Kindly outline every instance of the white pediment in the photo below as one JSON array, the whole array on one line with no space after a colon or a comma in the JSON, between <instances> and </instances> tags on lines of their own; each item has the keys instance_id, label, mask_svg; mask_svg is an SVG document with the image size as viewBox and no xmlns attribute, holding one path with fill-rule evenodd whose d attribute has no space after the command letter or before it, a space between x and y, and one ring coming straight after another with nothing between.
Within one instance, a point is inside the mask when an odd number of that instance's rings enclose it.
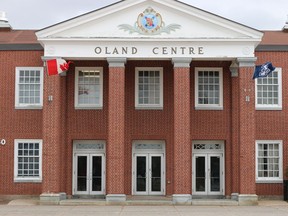
<instances>
[{"instance_id":1,"label":"white pediment","mask_svg":"<svg viewBox=\"0 0 288 216\"><path fill-rule=\"evenodd\" d=\"M151 42L155 42L159 41L163 42L178 41L180 47L185 42L221 42L225 43L230 42L236 42L247 43L249 49L254 49L261 40L263 34L256 30L199 9L175 0L124 0L103 8L66 21L41 30L36 33L38 40L42 43L44 47L59 42L75 41L90 42L96 41L101 42L106 41L110 42L121 41L125 44L134 41ZM149 25L149 20L153 20L150 26Z\"/></svg>"}]
</instances>

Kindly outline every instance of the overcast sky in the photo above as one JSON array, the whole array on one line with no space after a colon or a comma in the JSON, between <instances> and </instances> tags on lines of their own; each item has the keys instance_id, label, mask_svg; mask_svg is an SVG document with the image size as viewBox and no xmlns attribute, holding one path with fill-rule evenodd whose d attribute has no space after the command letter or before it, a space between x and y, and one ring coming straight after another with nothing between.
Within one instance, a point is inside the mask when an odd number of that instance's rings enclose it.
<instances>
[{"instance_id":1,"label":"overcast sky","mask_svg":"<svg viewBox=\"0 0 288 216\"><path fill-rule=\"evenodd\" d=\"M94 10L118 1L116 0L0 0L0 11L5 11L10 24L13 29L41 29L77 16ZM229 19L260 30L281 30L287 20L288 10L288 0L182 0L182 1L191 5Z\"/></svg>"}]
</instances>

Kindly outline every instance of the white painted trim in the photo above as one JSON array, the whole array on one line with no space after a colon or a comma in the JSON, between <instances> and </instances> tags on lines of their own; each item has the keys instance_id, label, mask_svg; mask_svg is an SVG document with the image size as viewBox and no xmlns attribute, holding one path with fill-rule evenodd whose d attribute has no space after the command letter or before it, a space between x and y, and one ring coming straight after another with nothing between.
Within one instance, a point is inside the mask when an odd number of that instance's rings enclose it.
<instances>
[{"instance_id":1,"label":"white painted trim","mask_svg":"<svg viewBox=\"0 0 288 216\"><path fill-rule=\"evenodd\" d=\"M106 144L104 140L74 140L73 143L73 161L72 182L72 195L105 195L106 193ZM76 181L77 175L77 156L87 156L88 160L87 161L88 165L87 170L87 177L89 174L89 168L91 168L91 160L93 156L101 156L102 158L102 189L101 191L93 192L91 190L91 185L92 181L89 181L89 185L87 185L87 186L89 190L85 192L80 192L76 191L77 187L77 179ZM104 144L104 149L99 150L97 149L76 149L76 144Z\"/></svg>"},{"instance_id":2,"label":"white painted trim","mask_svg":"<svg viewBox=\"0 0 288 216\"><path fill-rule=\"evenodd\" d=\"M135 109L146 109L150 110L155 109L163 109L163 104L164 98L163 100L164 95L163 90L163 82L164 78L163 69L162 67L136 67L135 70ZM139 104L138 101L139 92L138 87L139 75L139 71L146 71L144 70L151 71L159 71L160 73L160 104L157 105L153 104Z\"/></svg>"},{"instance_id":3,"label":"white painted trim","mask_svg":"<svg viewBox=\"0 0 288 216\"><path fill-rule=\"evenodd\" d=\"M266 105L258 104L258 92L257 83L259 79L261 79L262 78L255 79L255 104L256 110L282 110L282 91L283 87L282 76L282 68L277 68L274 70L278 72L278 104L276 105Z\"/></svg>"},{"instance_id":4,"label":"white painted trim","mask_svg":"<svg viewBox=\"0 0 288 216\"><path fill-rule=\"evenodd\" d=\"M161 140L134 140L132 144L132 186L131 184L132 195L166 195L166 148L165 141ZM141 155L146 156L149 161L150 156L156 155L157 156L161 156L161 161L162 169L163 173L161 181L163 192L161 193L153 193L149 194L148 189L147 187L147 192L143 193L136 193L136 156L140 156ZM159 144L163 147L160 149L135 149L136 144ZM147 167L149 162L147 161Z\"/></svg>"},{"instance_id":5,"label":"white painted trim","mask_svg":"<svg viewBox=\"0 0 288 216\"><path fill-rule=\"evenodd\" d=\"M102 109L103 107L103 68L101 67L76 67L75 70L75 79L74 96L75 94L74 103L75 109ZM78 87L79 89L78 83L79 71L81 70L99 70L100 74L100 85L99 100L99 104L79 104L78 101Z\"/></svg>"},{"instance_id":6,"label":"white painted trim","mask_svg":"<svg viewBox=\"0 0 288 216\"><path fill-rule=\"evenodd\" d=\"M196 67L195 70L195 109L198 110L222 110L224 109L223 100L223 78L223 68L221 68L215 67L217 68L210 67L212 68L206 67ZM219 73L219 104L199 104L198 101L198 95L199 91L198 86L198 73L201 71L218 71Z\"/></svg>"},{"instance_id":7,"label":"white painted trim","mask_svg":"<svg viewBox=\"0 0 288 216\"><path fill-rule=\"evenodd\" d=\"M203 196L210 195L225 195L225 146L225 142L222 140L193 140L192 143L192 160L191 158L192 166L192 196L195 195L205 195ZM209 181L207 177L208 174L206 174L206 183L205 181L206 188L205 186L206 190L205 192L196 192L195 187L196 189L196 182L195 177L196 173L196 156L203 156L205 157L205 161L206 171L207 171L209 167L208 166L210 156L220 156L220 172L223 172L220 184L220 191L219 193L215 192L209 192L208 190L209 186L208 188ZM220 149L194 149L194 144L219 144L223 147Z\"/></svg>"},{"instance_id":8,"label":"white painted trim","mask_svg":"<svg viewBox=\"0 0 288 216\"><path fill-rule=\"evenodd\" d=\"M15 109L42 109L43 107L43 95L44 75L44 71L43 67L16 67L15 70ZM36 70L40 71L40 103L38 104L29 104L19 103L19 90L20 92L19 86L20 70L30 70L28 71ZM29 83L32 84L34 83Z\"/></svg>"},{"instance_id":9,"label":"white painted trim","mask_svg":"<svg viewBox=\"0 0 288 216\"><path fill-rule=\"evenodd\" d=\"M284 170L283 163L283 141L281 140L256 140L255 143L255 153L256 151L255 160L255 173L256 183L283 183L283 168ZM275 143L279 144L279 176L278 178L268 177L258 177L258 144L272 144Z\"/></svg>"},{"instance_id":10,"label":"white painted trim","mask_svg":"<svg viewBox=\"0 0 288 216\"><path fill-rule=\"evenodd\" d=\"M43 153L42 155L43 141L40 139L15 139L14 142L14 182L24 183L26 182L37 183L41 183L42 181L42 161ZM39 143L39 177L18 177L18 143Z\"/></svg>"}]
</instances>

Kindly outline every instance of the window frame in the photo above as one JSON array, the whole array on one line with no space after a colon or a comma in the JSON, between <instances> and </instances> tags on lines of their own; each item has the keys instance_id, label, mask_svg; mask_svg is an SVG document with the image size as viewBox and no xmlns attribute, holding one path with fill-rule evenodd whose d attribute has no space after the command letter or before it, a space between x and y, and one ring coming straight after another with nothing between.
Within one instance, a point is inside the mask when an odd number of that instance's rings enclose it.
<instances>
[{"instance_id":1,"label":"window frame","mask_svg":"<svg viewBox=\"0 0 288 216\"><path fill-rule=\"evenodd\" d=\"M255 153L256 151L255 160L255 173L256 183L283 183L283 141L281 140L256 140ZM259 144L278 144L279 146L279 177L258 177L258 162L259 152L258 148ZM269 158L268 156L267 158Z\"/></svg>"},{"instance_id":2,"label":"window frame","mask_svg":"<svg viewBox=\"0 0 288 216\"><path fill-rule=\"evenodd\" d=\"M74 103L75 109L103 109L103 71L103 67L76 67L75 70L75 80ZM99 100L99 104L79 104L78 90L79 88L79 71L81 71L82 70L99 70L100 72L100 83Z\"/></svg>"},{"instance_id":3,"label":"window frame","mask_svg":"<svg viewBox=\"0 0 288 216\"><path fill-rule=\"evenodd\" d=\"M259 78L255 79L255 104L256 110L282 110L282 90L283 86L282 79L282 68L277 68L274 70L278 72L278 103L276 106L275 104L271 105L266 105L258 104L258 87L257 89L258 84L258 80L263 78Z\"/></svg>"},{"instance_id":4,"label":"window frame","mask_svg":"<svg viewBox=\"0 0 288 216\"><path fill-rule=\"evenodd\" d=\"M223 100L224 97L223 92L223 68L221 67L196 67L195 70L195 109L198 110L222 110L224 109ZM218 71L219 73L219 104L200 104L198 103L199 99L199 85L198 87L199 81L199 72L201 72L202 71Z\"/></svg>"},{"instance_id":5,"label":"window frame","mask_svg":"<svg viewBox=\"0 0 288 216\"><path fill-rule=\"evenodd\" d=\"M15 70L16 70L15 81L15 108L18 109L42 109L43 107L43 101L44 75L44 71L43 67L16 67ZM20 79L20 71L22 70L28 70L30 71L35 70L39 70L40 72L40 103L38 104L30 104L20 103L19 100L19 95L20 87L19 89Z\"/></svg>"},{"instance_id":6,"label":"window frame","mask_svg":"<svg viewBox=\"0 0 288 216\"><path fill-rule=\"evenodd\" d=\"M135 70L135 108L138 109L149 109L153 110L154 109L156 110L163 109L163 87L163 67L136 67ZM158 104L139 104L139 91L138 87L139 83L139 72L141 71L159 71L160 77L160 103Z\"/></svg>"},{"instance_id":7,"label":"window frame","mask_svg":"<svg viewBox=\"0 0 288 216\"><path fill-rule=\"evenodd\" d=\"M43 141L40 139L15 139L14 142L14 182L24 182L41 183L42 181L42 167L43 153L42 155ZM39 176L35 177L29 177L31 176L26 177L18 176L18 144L21 143L39 143Z\"/></svg>"}]
</instances>

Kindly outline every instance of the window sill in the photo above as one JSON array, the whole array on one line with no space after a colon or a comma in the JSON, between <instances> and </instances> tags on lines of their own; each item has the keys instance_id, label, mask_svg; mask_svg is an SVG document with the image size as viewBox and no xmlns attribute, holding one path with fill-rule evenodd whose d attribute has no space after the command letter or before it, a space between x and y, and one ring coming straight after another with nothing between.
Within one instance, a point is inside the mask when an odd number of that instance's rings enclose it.
<instances>
[{"instance_id":1,"label":"window sill","mask_svg":"<svg viewBox=\"0 0 288 216\"><path fill-rule=\"evenodd\" d=\"M136 110L163 110L163 107L135 107Z\"/></svg>"},{"instance_id":2,"label":"window sill","mask_svg":"<svg viewBox=\"0 0 288 216\"><path fill-rule=\"evenodd\" d=\"M221 106L220 108L220 106L214 107L210 106L212 107L199 106L195 106L195 110L220 110L220 111L225 109Z\"/></svg>"},{"instance_id":3,"label":"window sill","mask_svg":"<svg viewBox=\"0 0 288 216\"><path fill-rule=\"evenodd\" d=\"M14 183L42 183L42 179L36 179L26 178L28 179L22 178L14 178Z\"/></svg>"},{"instance_id":4,"label":"window sill","mask_svg":"<svg viewBox=\"0 0 288 216\"><path fill-rule=\"evenodd\" d=\"M97 106L93 107L88 107L82 106L84 107L78 106L76 107L75 105L75 110L102 110L103 108L103 106L95 107Z\"/></svg>"},{"instance_id":5,"label":"window sill","mask_svg":"<svg viewBox=\"0 0 288 216\"><path fill-rule=\"evenodd\" d=\"M270 180L266 179L268 180L256 180L256 184L276 184L283 183L283 179L275 180Z\"/></svg>"},{"instance_id":6,"label":"window sill","mask_svg":"<svg viewBox=\"0 0 288 216\"><path fill-rule=\"evenodd\" d=\"M265 110L270 111L281 111L282 109L282 107L278 106L280 107L257 107L256 105L256 110L261 111L262 110L263 111L267 111Z\"/></svg>"},{"instance_id":7,"label":"window sill","mask_svg":"<svg viewBox=\"0 0 288 216\"><path fill-rule=\"evenodd\" d=\"M15 106L15 109L20 110L39 110L43 109L43 108L42 104L41 106L30 105L32 106Z\"/></svg>"}]
</instances>

